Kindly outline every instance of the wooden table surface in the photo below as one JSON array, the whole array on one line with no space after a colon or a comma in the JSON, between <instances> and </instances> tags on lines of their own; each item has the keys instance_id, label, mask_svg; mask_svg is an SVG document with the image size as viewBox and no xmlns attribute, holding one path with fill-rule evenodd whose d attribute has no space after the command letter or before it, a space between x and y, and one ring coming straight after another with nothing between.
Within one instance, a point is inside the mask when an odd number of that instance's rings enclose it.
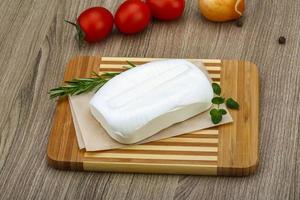
<instances>
[{"instance_id":1,"label":"wooden table surface","mask_svg":"<svg viewBox=\"0 0 300 200\"><path fill-rule=\"evenodd\" d=\"M87 46L80 51L74 39L74 29L63 22L64 19L74 20L81 11L90 6L101 5L115 12L120 1L96 0L89 1L79 0L1 0L0 5L0 155L0 199L176 199L300 199L300 86L300 0L290 2L279 0L246 0L247 10L243 28L237 28L234 23L211 23L199 16L196 0L188 0L184 15L179 21L167 23L155 22L143 33L133 36L124 36L114 31L113 35L99 44ZM153 57L244 59L252 61L259 66L261 85L260 89L261 93L260 165L256 174L249 177L234 178L230 177L218 177L100 173L60 171L48 167L46 161L46 147L56 102L50 100L46 92L51 88L57 86L62 81L66 62L77 54L84 55ZM287 45L279 45L277 41L280 35L287 38Z\"/></svg>"}]
</instances>

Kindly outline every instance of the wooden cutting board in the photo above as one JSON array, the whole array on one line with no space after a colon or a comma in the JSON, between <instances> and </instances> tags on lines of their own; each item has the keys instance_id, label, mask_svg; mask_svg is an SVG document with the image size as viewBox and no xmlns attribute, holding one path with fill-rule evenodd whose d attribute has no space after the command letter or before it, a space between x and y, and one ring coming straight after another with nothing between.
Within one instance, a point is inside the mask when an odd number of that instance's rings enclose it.
<instances>
[{"instance_id":1,"label":"wooden cutting board","mask_svg":"<svg viewBox=\"0 0 300 200\"><path fill-rule=\"evenodd\" d=\"M83 150L79 150L75 134L70 108L67 100L62 100L58 101L56 111L54 116L53 125L49 140L47 153L49 165L55 168L73 170L148 173L181 174L206 175L218 175L241 176L248 175L254 172L258 165L259 104L259 83L258 70L256 65L247 61L231 60L205 59L189 59L192 60L201 60L204 64L214 82L220 83L222 87L222 92L224 96L236 98L240 104L240 111L229 110L235 122L205 130L195 132L175 137L140 145L135 145L120 149L106 151L92 152L87 152ZM80 56L71 60L67 66L64 78L64 80L68 80L78 77L89 77L92 71L106 72L111 71L119 71L124 70L123 66L127 65L126 60L130 61L136 64L140 64L154 60L159 60L156 58L132 58L108 57Z\"/></svg>"}]
</instances>

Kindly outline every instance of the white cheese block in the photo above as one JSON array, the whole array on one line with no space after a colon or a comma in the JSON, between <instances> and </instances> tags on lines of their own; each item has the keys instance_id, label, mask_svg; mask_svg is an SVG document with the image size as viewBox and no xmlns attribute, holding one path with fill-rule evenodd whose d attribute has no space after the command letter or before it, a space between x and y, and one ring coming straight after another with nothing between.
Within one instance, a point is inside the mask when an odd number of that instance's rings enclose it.
<instances>
[{"instance_id":1,"label":"white cheese block","mask_svg":"<svg viewBox=\"0 0 300 200\"><path fill-rule=\"evenodd\" d=\"M213 95L211 84L205 73L200 70L197 66L185 60L176 60L154 61L128 70L113 78L104 85L94 96L90 102L90 108L92 115L96 118L111 137L121 143L130 144L141 141L174 124L188 119L210 108Z\"/></svg>"}]
</instances>

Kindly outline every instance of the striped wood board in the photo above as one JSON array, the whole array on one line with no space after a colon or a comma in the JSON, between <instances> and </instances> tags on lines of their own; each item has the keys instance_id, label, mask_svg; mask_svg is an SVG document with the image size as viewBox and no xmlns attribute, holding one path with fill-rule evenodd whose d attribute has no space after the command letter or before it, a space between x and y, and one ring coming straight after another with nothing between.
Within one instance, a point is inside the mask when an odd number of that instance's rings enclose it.
<instances>
[{"instance_id":1,"label":"striped wood board","mask_svg":"<svg viewBox=\"0 0 300 200\"><path fill-rule=\"evenodd\" d=\"M230 111L234 121L233 123L224 125L218 127L182 135L175 137L140 145L134 145L120 149L98 152L87 152L83 150L79 150L76 139L74 126L72 120L70 108L67 100L62 100L58 101L47 151L49 165L59 169L64 169L90 171L101 171L124 172L180 174L209 175L218 175L241 176L248 175L254 172L258 164L258 144L259 122L259 80L257 66L252 63L246 61L230 60L206 59L188 59L191 60L201 60L204 64L214 82L220 83L222 87L222 93L226 96L230 96L238 100L241 106L239 111ZM69 62L65 73L64 80L69 80L76 77L88 77L92 71L107 72L124 70L127 60L136 64L140 64L159 59L149 58L95 57L93 56L81 56L73 59Z\"/></svg>"}]
</instances>

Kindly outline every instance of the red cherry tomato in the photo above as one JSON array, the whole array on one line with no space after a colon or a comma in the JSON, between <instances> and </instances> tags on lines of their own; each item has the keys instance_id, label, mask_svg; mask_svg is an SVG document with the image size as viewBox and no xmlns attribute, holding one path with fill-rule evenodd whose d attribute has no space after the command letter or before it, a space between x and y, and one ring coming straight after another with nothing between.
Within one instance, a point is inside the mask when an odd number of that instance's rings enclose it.
<instances>
[{"instance_id":1,"label":"red cherry tomato","mask_svg":"<svg viewBox=\"0 0 300 200\"><path fill-rule=\"evenodd\" d=\"M185 1L183 0L146 0L146 2L149 6L151 10L152 15L156 18L160 20L167 20L165 21L173 20L179 18L182 14L184 10L185 5Z\"/></svg>"},{"instance_id":2,"label":"red cherry tomato","mask_svg":"<svg viewBox=\"0 0 300 200\"><path fill-rule=\"evenodd\" d=\"M97 42L105 38L111 33L113 26L113 16L110 11L102 7L94 7L88 9L81 13L77 20L78 25L80 26L85 35L84 39L89 42Z\"/></svg>"},{"instance_id":3,"label":"red cherry tomato","mask_svg":"<svg viewBox=\"0 0 300 200\"><path fill-rule=\"evenodd\" d=\"M151 12L147 4L140 0L128 0L121 4L117 11L115 15L115 24L119 31L126 34L133 34L139 32L143 30L147 27L151 20Z\"/></svg>"},{"instance_id":4,"label":"red cherry tomato","mask_svg":"<svg viewBox=\"0 0 300 200\"><path fill-rule=\"evenodd\" d=\"M79 40L80 43L84 40L91 43L100 41L107 37L111 32L113 27L113 15L106 9L102 7L93 7L88 9L81 13L77 20L77 24L67 21L69 23L75 26L78 32L78 36Z\"/></svg>"}]
</instances>

